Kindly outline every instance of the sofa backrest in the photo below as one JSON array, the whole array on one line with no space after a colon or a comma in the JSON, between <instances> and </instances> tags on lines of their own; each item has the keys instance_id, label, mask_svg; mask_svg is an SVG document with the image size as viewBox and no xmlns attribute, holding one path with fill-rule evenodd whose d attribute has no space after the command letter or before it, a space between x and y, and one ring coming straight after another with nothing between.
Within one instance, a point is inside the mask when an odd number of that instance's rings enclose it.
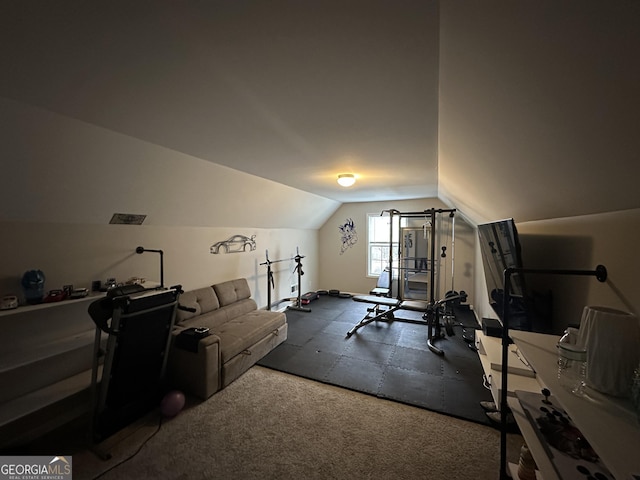
<instances>
[{"instance_id":1,"label":"sofa backrest","mask_svg":"<svg viewBox=\"0 0 640 480\"><path fill-rule=\"evenodd\" d=\"M192 313L178 308L176 322L181 323L188 319L208 313L233 304L239 304L228 314L241 314L256 308L255 302L243 302L251 298L251 292L246 278L241 278L214 285L211 287L205 287L186 292L180 295L179 302L181 306L194 310Z\"/></svg>"},{"instance_id":2,"label":"sofa backrest","mask_svg":"<svg viewBox=\"0 0 640 480\"><path fill-rule=\"evenodd\" d=\"M179 299L179 304L190 309L195 309L195 311L191 312L180 309L177 310L177 322L179 323L191 318L220 308L220 304L216 295L212 287L204 287L198 289L182 293Z\"/></svg>"},{"instance_id":3,"label":"sofa backrest","mask_svg":"<svg viewBox=\"0 0 640 480\"><path fill-rule=\"evenodd\" d=\"M251 291L247 281L245 278L241 278L213 285L213 288L217 296L220 306L223 307L251 297Z\"/></svg>"}]
</instances>

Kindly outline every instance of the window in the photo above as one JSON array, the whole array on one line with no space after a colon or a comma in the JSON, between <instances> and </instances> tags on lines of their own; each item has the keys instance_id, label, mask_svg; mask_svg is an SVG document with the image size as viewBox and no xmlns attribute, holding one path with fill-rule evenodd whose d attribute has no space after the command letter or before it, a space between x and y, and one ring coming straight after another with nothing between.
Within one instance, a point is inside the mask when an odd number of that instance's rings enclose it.
<instances>
[{"instance_id":1,"label":"window","mask_svg":"<svg viewBox=\"0 0 640 480\"><path fill-rule=\"evenodd\" d=\"M389 267L390 216L377 214L368 214L368 236L367 240L368 244L368 268L367 275L378 277L385 268ZM399 250L399 231L397 219L394 219L393 232L393 267L397 267L398 254Z\"/></svg>"}]
</instances>

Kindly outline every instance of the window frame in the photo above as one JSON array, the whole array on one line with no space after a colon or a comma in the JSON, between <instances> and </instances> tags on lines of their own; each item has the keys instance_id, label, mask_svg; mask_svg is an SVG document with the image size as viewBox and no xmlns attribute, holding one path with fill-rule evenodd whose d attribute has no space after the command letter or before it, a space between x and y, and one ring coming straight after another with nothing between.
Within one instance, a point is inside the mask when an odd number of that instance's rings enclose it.
<instances>
[{"instance_id":1,"label":"window frame","mask_svg":"<svg viewBox=\"0 0 640 480\"><path fill-rule=\"evenodd\" d=\"M391 220L390 215L381 215L378 213L367 213L367 251L366 274L368 278L377 278L383 270L389 266L389 256L392 252L393 257L392 270L390 278L392 279L396 277L396 268L398 263L400 248L399 238L400 234L400 222L396 222L394 217L393 234L393 241L391 242L390 234L391 230L388 225ZM385 219L387 223L386 236L385 240L372 240L372 236L376 236L373 230L375 223L381 223L380 219ZM383 250L380 255L373 255L373 249ZM379 267L380 271L374 267L374 263ZM388 250L391 243L391 252Z\"/></svg>"}]
</instances>

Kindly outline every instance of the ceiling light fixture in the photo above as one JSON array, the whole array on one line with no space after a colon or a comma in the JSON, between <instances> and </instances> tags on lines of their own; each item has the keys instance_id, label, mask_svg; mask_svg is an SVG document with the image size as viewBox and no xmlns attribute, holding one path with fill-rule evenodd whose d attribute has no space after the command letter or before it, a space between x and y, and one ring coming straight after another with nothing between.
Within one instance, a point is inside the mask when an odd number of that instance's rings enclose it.
<instances>
[{"instance_id":1,"label":"ceiling light fixture","mask_svg":"<svg viewBox=\"0 0 640 480\"><path fill-rule=\"evenodd\" d=\"M344 187L348 187L352 186L355 182L355 176L352 174L339 174L338 177L337 181L340 185Z\"/></svg>"}]
</instances>

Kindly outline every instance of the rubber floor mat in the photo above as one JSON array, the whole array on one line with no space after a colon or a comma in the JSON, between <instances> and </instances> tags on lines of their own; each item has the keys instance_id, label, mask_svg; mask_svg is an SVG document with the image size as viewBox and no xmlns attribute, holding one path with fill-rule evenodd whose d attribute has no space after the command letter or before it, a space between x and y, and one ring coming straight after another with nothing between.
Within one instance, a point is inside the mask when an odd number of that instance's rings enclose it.
<instances>
[{"instance_id":1,"label":"rubber floor mat","mask_svg":"<svg viewBox=\"0 0 640 480\"><path fill-rule=\"evenodd\" d=\"M396 320L373 322L359 329L348 339L346 333L366 315L368 305L351 299L323 295L309 304L312 312L287 311L288 327L288 339L259 361L258 365L391 400L400 402L483 424L490 424L479 401L492 401L491 393L483 386L483 372L478 355L463 336L474 335L476 322L473 312L456 307L452 330L454 335L446 335L435 343L445 354L441 356L430 351L427 345L427 325L412 322L422 320L420 312L396 311Z\"/></svg>"}]
</instances>

